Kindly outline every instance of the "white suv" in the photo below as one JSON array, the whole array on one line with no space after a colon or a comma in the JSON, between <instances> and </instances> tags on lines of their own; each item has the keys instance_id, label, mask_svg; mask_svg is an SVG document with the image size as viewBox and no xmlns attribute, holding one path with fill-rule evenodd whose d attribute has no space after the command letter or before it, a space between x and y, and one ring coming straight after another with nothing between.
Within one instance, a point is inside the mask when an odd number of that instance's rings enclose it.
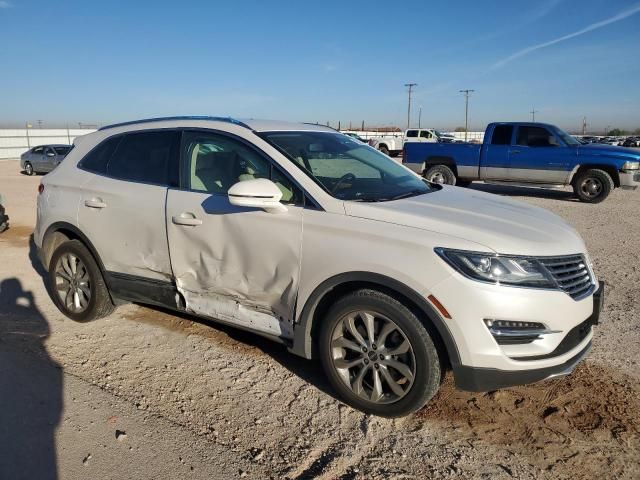
<instances>
[{"instance_id":1,"label":"white suv","mask_svg":"<svg viewBox=\"0 0 640 480\"><path fill-rule=\"evenodd\" d=\"M35 240L48 273L49 289L58 308L72 320L89 321L109 314L118 303L129 301L161 306L210 318L278 340L299 356L320 359L332 385L347 404L381 416L400 416L420 408L436 393L446 368L450 368L460 389L487 391L569 373L591 347L592 325L597 324L605 286L596 280L581 237L561 219L545 210L476 191L431 184L376 150L331 129L314 125L207 117L173 117L113 125L76 140L74 148L57 169L42 179Z\"/></svg>"}]
</instances>

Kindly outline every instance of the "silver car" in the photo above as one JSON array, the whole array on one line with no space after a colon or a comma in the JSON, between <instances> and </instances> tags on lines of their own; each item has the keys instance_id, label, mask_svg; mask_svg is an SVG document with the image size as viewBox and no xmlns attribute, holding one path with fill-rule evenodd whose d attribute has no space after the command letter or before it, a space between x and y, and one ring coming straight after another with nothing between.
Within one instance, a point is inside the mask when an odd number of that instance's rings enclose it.
<instances>
[{"instance_id":1,"label":"silver car","mask_svg":"<svg viewBox=\"0 0 640 480\"><path fill-rule=\"evenodd\" d=\"M58 166L58 165L71 150L73 146L61 144L43 145L34 147L21 155L20 166L22 170L28 175L32 175L38 173L48 173Z\"/></svg>"}]
</instances>

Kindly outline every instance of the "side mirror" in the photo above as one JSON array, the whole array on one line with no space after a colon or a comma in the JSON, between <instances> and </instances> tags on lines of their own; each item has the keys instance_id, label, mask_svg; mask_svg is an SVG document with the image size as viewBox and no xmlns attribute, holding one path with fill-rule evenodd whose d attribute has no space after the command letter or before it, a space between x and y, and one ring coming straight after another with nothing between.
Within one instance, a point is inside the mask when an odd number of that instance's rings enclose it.
<instances>
[{"instance_id":1,"label":"side mirror","mask_svg":"<svg viewBox=\"0 0 640 480\"><path fill-rule=\"evenodd\" d=\"M50 152L50 151L46 153L46 156L49 157L54 157L55 155L55 153L54 152Z\"/></svg>"},{"instance_id":2,"label":"side mirror","mask_svg":"<svg viewBox=\"0 0 640 480\"><path fill-rule=\"evenodd\" d=\"M228 197L231 204L237 206L244 207L259 208L271 213L282 213L287 211L287 207L280 203L282 197L282 193L275 183L268 179L261 179L244 180L235 184L228 190Z\"/></svg>"}]
</instances>

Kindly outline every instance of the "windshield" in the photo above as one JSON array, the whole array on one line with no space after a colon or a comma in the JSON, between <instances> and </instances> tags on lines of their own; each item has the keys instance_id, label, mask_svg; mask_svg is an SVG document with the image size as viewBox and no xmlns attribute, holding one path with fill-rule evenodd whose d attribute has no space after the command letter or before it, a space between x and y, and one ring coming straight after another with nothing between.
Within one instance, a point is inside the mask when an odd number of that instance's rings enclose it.
<instances>
[{"instance_id":1,"label":"windshield","mask_svg":"<svg viewBox=\"0 0 640 480\"><path fill-rule=\"evenodd\" d=\"M271 132L260 134L264 139L277 148L334 197L343 200L366 201L372 202L393 200L428 193L439 188L424 181L387 156L368 146L339 133L325 132L294 132Z\"/></svg>"},{"instance_id":2,"label":"windshield","mask_svg":"<svg viewBox=\"0 0 640 480\"><path fill-rule=\"evenodd\" d=\"M573 145L571 146L579 145L582 143L581 142L577 140L577 139L561 129L556 127L556 134L568 145Z\"/></svg>"}]
</instances>

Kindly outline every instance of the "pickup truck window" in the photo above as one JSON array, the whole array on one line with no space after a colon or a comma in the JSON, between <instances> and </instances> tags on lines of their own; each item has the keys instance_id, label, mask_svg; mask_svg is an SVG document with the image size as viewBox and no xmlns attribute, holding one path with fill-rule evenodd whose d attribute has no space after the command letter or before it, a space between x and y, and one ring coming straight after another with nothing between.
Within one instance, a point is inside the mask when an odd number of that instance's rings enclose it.
<instances>
[{"instance_id":1,"label":"pickup truck window","mask_svg":"<svg viewBox=\"0 0 640 480\"><path fill-rule=\"evenodd\" d=\"M428 131L421 131L420 133L420 137L425 138L431 138L432 136L432 134Z\"/></svg>"},{"instance_id":2,"label":"pickup truck window","mask_svg":"<svg viewBox=\"0 0 640 480\"><path fill-rule=\"evenodd\" d=\"M406 137L411 138L417 138L418 136L418 131L416 130L408 130L406 133Z\"/></svg>"},{"instance_id":3,"label":"pickup truck window","mask_svg":"<svg viewBox=\"0 0 640 480\"><path fill-rule=\"evenodd\" d=\"M517 132L517 139L516 144L521 146L538 147L554 147L559 145L554 135L545 128L534 126L519 126Z\"/></svg>"},{"instance_id":4,"label":"pickup truck window","mask_svg":"<svg viewBox=\"0 0 640 480\"><path fill-rule=\"evenodd\" d=\"M513 129L513 125L497 125L494 129L491 142L492 145L510 145L512 136Z\"/></svg>"},{"instance_id":5,"label":"pickup truck window","mask_svg":"<svg viewBox=\"0 0 640 480\"><path fill-rule=\"evenodd\" d=\"M259 135L275 147L333 197L343 200L370 202L388 201L425 194L439 189L441 187L427 183L385 155L370 147L339 133L310 131L265 132Z\"/></svg>"}]
</instances>

